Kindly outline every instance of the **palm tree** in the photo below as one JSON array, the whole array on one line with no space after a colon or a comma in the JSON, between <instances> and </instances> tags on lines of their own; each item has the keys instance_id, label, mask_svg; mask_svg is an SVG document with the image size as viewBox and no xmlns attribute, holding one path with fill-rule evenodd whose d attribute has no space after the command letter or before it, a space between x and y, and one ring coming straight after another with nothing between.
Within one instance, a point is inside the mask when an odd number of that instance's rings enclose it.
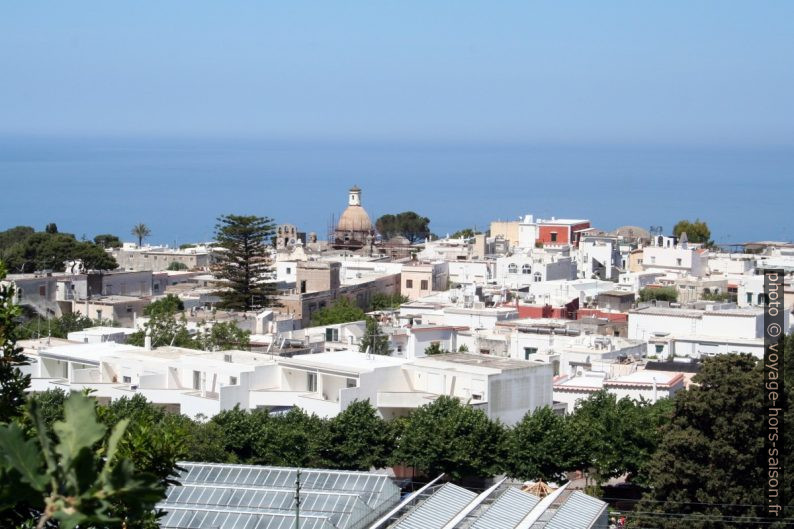
<instances>
[{"instance_id":1,"label":"palm tree","mask_svg":"<svg viewBox=\"0 0 794 529\"><path fill-rule=\"evenodd\" d=\"M149 236L151 233L150 229L144 223L140 223L135 225L131 231L132 235L138 238L138 247L142 246L143 239Z\"/></svg>"}]
</instances>

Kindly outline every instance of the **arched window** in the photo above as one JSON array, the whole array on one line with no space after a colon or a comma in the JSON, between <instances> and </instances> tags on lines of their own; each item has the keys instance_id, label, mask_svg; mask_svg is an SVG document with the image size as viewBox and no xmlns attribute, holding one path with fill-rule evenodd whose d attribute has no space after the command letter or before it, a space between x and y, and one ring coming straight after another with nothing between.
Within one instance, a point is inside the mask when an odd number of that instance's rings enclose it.
<instances>
[{"instance_id":1,"label":"arched window","mask_svg":"<svg viewBox=\"0 0 794 529\"><path fill-rule=\"evenodd\" d=\"M516 274L518 270L517 266L515 263L511 263L508 267L508 273L512 274Z\"/></svg>"},{"instance_id":2,"label":"arched window","mask_svg":"<svg viewBox=\"0 0 794 529\"><path fill-rule=\"evenodd\" d=\"M531 274L531 266L528 264L524 264L522 267L522 274Z\"/></svg>"},{"instance_id":3,"label":"arched window","mask_svg":"<svg viewBox=\"0 0 794 529\"><path fill-rule=\"evenodd\" d=\"M534 281L537 282L541 282L542 280L542 276L540 272L535 272L534 275Z\"/></svg>"}]
</instances>

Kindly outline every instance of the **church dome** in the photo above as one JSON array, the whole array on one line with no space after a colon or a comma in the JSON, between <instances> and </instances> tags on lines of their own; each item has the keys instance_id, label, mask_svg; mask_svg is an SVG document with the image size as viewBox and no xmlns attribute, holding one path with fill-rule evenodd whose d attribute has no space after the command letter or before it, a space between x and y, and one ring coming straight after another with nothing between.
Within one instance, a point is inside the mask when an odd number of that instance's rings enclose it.
<instances>
[{"instance_id":1,"label":"church dome","mask_svg":"<svg viewBox=\"0 0 794 529\"><path fill-rule=\"evenodd\" d=\"M338 221L337 228L338 231L352 231L357 232L372 231L372 225L368 215L362 206L358 205L349 205L342 214Z\"/></svg>"}]
</instances>

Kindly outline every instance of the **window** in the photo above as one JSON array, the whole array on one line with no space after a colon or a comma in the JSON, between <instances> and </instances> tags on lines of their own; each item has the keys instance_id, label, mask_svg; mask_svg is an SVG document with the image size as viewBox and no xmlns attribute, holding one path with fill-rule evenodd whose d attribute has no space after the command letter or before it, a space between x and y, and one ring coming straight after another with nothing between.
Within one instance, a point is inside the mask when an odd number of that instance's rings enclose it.
<instances>
[{"instance_id":1,"label":"window","mask_svg":"<svg viewBox=\"0 0 794 529\"><path fill-rule=\"evenodd\" d=\"M677 258L676 263L677 261L677 266L682 266L682 260L681 258Z\"/></svg>"},{"instance_id":2,"label":"window","mask_svg":"<svg viewBox=\"0 0 794 529\"><path fill-rule=\"evenodd\" d=\"M97 310L96 313L96 318L99 320L103 319L102 318L102 310Z\"/></svg>"},{"instance_id":3,"label":"window","mask_svg":"<svg viewBox=\"0 0 794 529\"><path fill-rule=\"evenodd\" d=\"M193 374L193 390L197 390L201 389L201 375L200 371L195 371L194 369Z\"/></svg>"},{"instance_id":4,"label":"window","mask_svg":"<svg viewBox=\"0 0 794 529\"><path fill-rule=\"evenodd\" d=\"M759 293L757 299L757 304L759 305L763 305L765 301L764 295L763 293Z\"/></svg>"},{"instance_id":5,"label":"window","mask_svg":"<svg viewBox=\"0 0 794 529\"><path fill-rule=\"evenodd\" d=\"M131 377L127 376L123 376L122 379L124 384L130 384L132 381Z\"/></svg>"},{"instance_id":6,"label":"window","mask_svg":"<svg viewBox=\"0 0 794 529\"><path fill-rule=\"evenodd\" d=\"M746 300L748 304L752 304L752 300L753 294L749 292L747 293L746 294Z\"/></svg>"},{"instance_id":7,"label":"window","mask_svg":"<svg viewBox=\"0 0 794 529\"><path fill-rule=\"evenodd\" d=\"M535 347L524 347L524 352L525 360L529 360L531 356L537 353L538 349Z\"/></svg>"},{"instance_id":8,"label":"window","mask_svg":"<svg viewBox=\"0 0 794 529\"><path fill-rule=\"evenodd\" d=\"M522 267L522 274L531 274L531 266L528 264L524 264Z\"/></svg>"},{"instance_id":9,"label":"window","mask_svg":"<svg viewBox=\"0 0 794 529\"><path fill-rule=\"evenodd\" d=\"M291 274L291 268L289 267L286 268L286 273L287 275Z\"/></svg>"},{"instance_id":10,"label":"window","mask_svg":"<svg viewBox=\"0 0 794 529\"><path fill-rule=\"evenodd\" d=\"M45 297L46 295L46 285L42 285L40 286L39 287L39 294L41 297Z\"/></svg>"},{"instance_id":11,"label":"window","mask_svg":"<svg viewBox=\"0 0 794 529\"><path fill-rule=\"evenodd\" d=\"M406 288L413 288L413 280L409 279L407 279L406 282Z\"/></svg>"},{"instance_id":12,"label":"window","mask_svg":"<svg viewBox=\"0 0 794 529\"><path fill-rule=\"evenodd\" d=\"M224 354L224 362L228 363L232 363L232 355L230 354Z\"/></svg>"},{"instance_id":13,"label":"window","mask_svg":"<svg viewBox=\"0 0 794 529\"><path fill-rule=\"evenodd\" d=\"M512 274L516 274L518 272L518 268L516 264L514 263L510 263L510 264L508 267L508 273Z\"/></svg>"},{"instance_id":14,"label":"window","mask_svg":"<svg viewBox=\"0 0 794 529\"><path fill-rule=\"evenodd\" d=\"M534 277L534 281L537 282L541 282L542 280L542 274L539 272L535 272Z\"/></svg>"},{"instance_id":15,"label":"window","mask_svg":"<svg viewBox=\"0 0 794 529\"><path fill-rule=\"evenodd\" d=\"M347 378L346 381L346 387L349 388L353 388L357 387L357 380L353 378Z\"/></svg>"},{"instance_id":16,"label":"window","mask_svg":"<svg viewBox=\"0 0 794 529\"><path fill-rule=\"evenodd\" d=\"M229 379L229 384L232 385L237 385L238 381L238 378L235 376L230 376Z\"/></svg>"},{"instance_id":17,"label":"window","mask_svg":"<svg viewBox=\"0 0 794 529\"><path fill-rule=\"evenodd\" d=\"M658 345L655 345L655 352L658 354L663 352L664 350L664 345L660 344L656 344Z\"/></svg>"},{"instance_id":18,"label":"window","mask_svg":"<svg viewBox=\"0 0 794 529\"><path fill-rule=\"evenodd\" d=\"M310 392L316 392L317 390L317 373L313 373L309 372L311 373L307 373L307 390Z\"/></svg>"},{"instance_id":19,"label":"window","mask_svg":"<svg viewBox=\"0 0 794 529\"><path fill-rule=\"evenodd\" d=\"M420 285L420 289L423 290L428 290L428 280L421 280Z\"/></svg>"},{"instance_id":20,"label":"window","mask_svg":"<svg viewBox=\"0 0 794 529\"><path fill-rule=\"evenodd\" d=\"M306 293L307 289L306 281L304 280L303 279L300 283L300 293Z\"/></svg>"},{"instance_id":21,"label":"window","mask_svg":"<svg viewBox=\"0 0 794 529\"><path fill-rule=\"evenodd\" d=\"M558 238L557 236L558 236L557 232L551 232L550 237L551 242L557 242Z\"/></svg>"},{"instance_id":22,"label":"window","mask_svg":"<svg viewBox=\"0 0 794 529\"><path fill-rule=\"evenodd\" d=\"M656 258L655 256L651 256L651 263L654 264L656 263Z\"/></svg>"},{"instance_id":23,"label":"window","mask_svg":"<svg viewBox=\"0 0 794 529\"><path fill-rule=\"evenodd\" d=\"M327 328L325 332L326 335L325 340L328 341L338 342L339 340L339 329L333 328Z\"/></svg>"}]
</instances>

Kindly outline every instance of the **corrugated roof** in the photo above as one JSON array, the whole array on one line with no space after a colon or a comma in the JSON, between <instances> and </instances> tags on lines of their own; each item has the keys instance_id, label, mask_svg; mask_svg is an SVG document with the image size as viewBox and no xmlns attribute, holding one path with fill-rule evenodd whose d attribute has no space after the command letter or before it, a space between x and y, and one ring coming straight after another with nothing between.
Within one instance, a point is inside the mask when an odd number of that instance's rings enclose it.
<instances>
[{"instance_id":1,"label":"corrugated roof","mask_svg":"<svg viewBox=\"0 0 794 529\"><path fill-rule=\"evenodd\" d=\"M606 520L604 516L603 524L599 524L601 516L605 515L607 504L599 499L589 496L579 491L575 491L569 495L565 501L559 508L546 525L544 529L589 529L599 527L606 527Z\"/></svg>"},{"instance_id":2,"label":"corrugated roof","mask_svg":"<svg viewBox=\"0 0 794 529\"><path fill-rule=\"evenodd\" d=\"M441 529L464 508L477 497L475 493L450 483L446 483L394 525L391 529Z\"/></svg>"},{"instance_id":3,"label":"corrugated roof","mask_svg":"<svg viewBox=\"0 0 794 529\"><path fill-rule=\"evenodd\" d=\"M510 486L492 505L491 504L483 514L478 517L471 527L471 529L512 529L531 511L533 507L539 503L540 498Z\"/></svg>"}]
</instances>

